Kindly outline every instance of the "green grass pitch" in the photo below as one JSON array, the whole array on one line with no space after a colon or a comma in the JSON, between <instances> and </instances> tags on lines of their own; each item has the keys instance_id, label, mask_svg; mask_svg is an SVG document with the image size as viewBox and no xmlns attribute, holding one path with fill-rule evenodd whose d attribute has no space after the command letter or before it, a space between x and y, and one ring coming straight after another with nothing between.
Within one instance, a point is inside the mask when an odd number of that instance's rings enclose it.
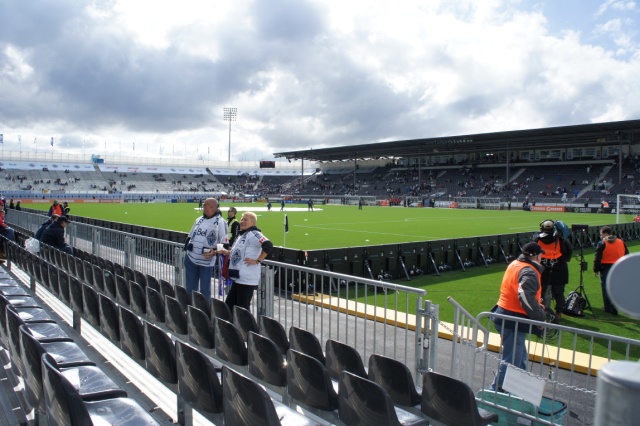
<instances>
[{"instance_id":1,"label":"green grass pitch","mask_svg":"<svg viewBox=\"0 0 640 426\"><path fill-rule=\"evenodd\" d=\"M615 215L609 214L550 213L528 212L517 210L508 211L460 209L407 208L399 207L364 207L361 211L355 206L315 205L313 212L308 212L306 204L287 204L281 213L279 205L266 212L265 203L235 204L223 202L221 208L226 218L226 209L232 205L237 206L240 216L243 211L254 211L258 216L258 226L269 239L277 246L306 250L376 245L509 233L534 232L539 229L539 223L546 219L562 220L569 224L601 225L615 223ZM188 232L200 212L194 203L79 204L72 204L71 214L151 227ZM289 233L284 234L284 214L289 219ZM32 208L49 209L47 205L27 205Z\"/></svg>"}]
</instances>

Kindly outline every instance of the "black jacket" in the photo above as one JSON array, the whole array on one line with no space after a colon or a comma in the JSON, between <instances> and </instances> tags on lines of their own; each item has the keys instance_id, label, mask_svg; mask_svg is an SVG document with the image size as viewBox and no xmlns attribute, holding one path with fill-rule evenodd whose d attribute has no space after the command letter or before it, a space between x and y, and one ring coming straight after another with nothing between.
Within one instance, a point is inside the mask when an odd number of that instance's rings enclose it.
<instances>
[{"instance_id":1,"label":"black jacket","mask_svg":"<svg viewBox=\"0 0 640 426\"><path fill-rule=\"evenodd\" d=\"M59 222L56 221L49 225L43 233L42 232L41 243L47 244L56 248L61 249L67 246L64 239L64 229Z\"/></svg>"}]
</instances>

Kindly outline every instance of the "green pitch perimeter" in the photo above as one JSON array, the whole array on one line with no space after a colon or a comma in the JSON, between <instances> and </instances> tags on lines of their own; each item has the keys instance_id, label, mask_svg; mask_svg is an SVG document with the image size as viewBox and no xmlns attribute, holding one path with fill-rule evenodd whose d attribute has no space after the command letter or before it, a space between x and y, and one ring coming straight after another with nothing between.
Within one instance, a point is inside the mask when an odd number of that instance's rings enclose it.
<instances>
[{"instance_id":1,"label":"green pitch perimeter","mask_svg":"<svg viewBox=\"0 0 640 426\"><path fill-rule=\"evenodd\" d=\"M568 224L601 225L615 223L615 214L548 213L528 212L517 210L506 211L486 210L387 207L364 207L361 211L355 206L316 205L313 212L308 212L306 204L287 204L282 212L278 204L268 212L264 203L233 204L240 211L254 211L258 216L258 227L278 246L304 250L375 245L511 233L538 231L540 221L547 219L563 220ZM76 215L158 228L188 232L197 216L201 214L194 203L80 204L72 204L71 216ZM289 233L284 234L284 214L289 219ZM222 202L221 207L226 218L226 211L232 204ZM27 205L32 208L49 209L47 205Z\"/></svg>"}]
</instances>

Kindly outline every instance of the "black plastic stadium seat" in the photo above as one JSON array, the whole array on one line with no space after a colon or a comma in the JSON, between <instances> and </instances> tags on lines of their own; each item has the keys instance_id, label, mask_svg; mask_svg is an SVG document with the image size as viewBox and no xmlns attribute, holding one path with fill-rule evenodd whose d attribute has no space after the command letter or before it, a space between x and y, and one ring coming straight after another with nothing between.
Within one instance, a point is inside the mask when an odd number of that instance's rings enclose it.
<instances>
[{"instance_id":1,"label":"black plastic stadium seat","mask_svg":"<svg viewBox=\"0 0 640 426\"><path fill-rule=\"evenodd\" d=\"M159 292L161 292L161 288L159 282L154 276L147 274L146 277L146 281L147 287L151 288Z\"/></svg>"},{"instance_id":2,"label":"black plastic stadium seat","mask_svg":"<svg viewBox=\"0 0 640 426\"><path fill-rule=\"evenodd\" d=\"M201 310L205 312L210 316L210 304L209 302L203 294L198 291L193 291L191 295L192 301L192 305Z\"/></svg>"},{"instance_id":3,"label":"black plastic stadium seat","mask_svg":"<svg viewBox=\"0 0 640 426\"><path fill-rule=\"evenodd\" d=\"M233 324L238 327L242 334L245 341L247 341L249 332L253 332L258 333L259 331L257 323L255 318L252 313L248 310L239 306L234 306Z\"/></svg>"},{"instance_id":4,"label":"black plastic stadium seat","mask_svg":"<svg viewBox=\"0 0 640 426\"><path fill-rule=\"evenodd\" d=\"M95 365L79 347L77 344L71 341L57 341L46 343L39 342L24 325L19 328L20 332L21 356L22 362L24 369L24 378L26 394L26 399L30 406L37 409L42 413L44 406L44 402L42 392L42 372L41 359L43 354L48 353L53 357L60 367L73 367L85 365Z\"/></svg>"},{"instance_id":5,"label":"black plastic stadium seat","mask_svg":"<svg viewBox=\"0 0 640 426\"><path fill-rule=\"evenodd\" d=\"M176 299L169 296L165 296L164 304L165 306L165 321L166 327L174 333L186 336L188 332L187 318L184 306Z\"/></svg>"},{"instance_id":6,"label":"black plastic stadium seat","mask_svg":"<svg viewBox=\"0 0 640 426\"><path fill-rule=\"evenodd\" d=\"M134 281L129 281L129 292L130 308L137 314L143 317L146 316L146 297L144 288L140 285Z\"/></svg>"},{"instance_id":7,"label":"black plastic stadium seat","mask_svg":"<svg viewBox=\"0 0 640 426\"><path fill-rule=\"evenodd\" d=\"M215 346L214 330L209 317L205 312L192 306L188 306L187 315L187 325L189 341L201 347L208 349L213 349Z\"/></svg>"},{"instance_id":8,"label":"black plastic stadium seat","mask_svg":"<svg viewBox=\"0 0 640 426\"><path fill-rule=\"evenodd\" d=\"M178 384L178 398L190 406L198 410L202 413L206 413L209 419L215 423L215 415L222 413L222 386L218 377L217 372L210 358L197 349L185 343L178 341L176 343L176 349ZM185 424L192 424L188 420Z\"/></svg>"},{"instance_id":9,"label":"black plastic stadium seat","mask_svg":"<svg viewBox=\"0 0 640 426\"><path fill-rule=\"evenodd\" d=\"M247 349L241 333L237 327L231 323L222 319L216 318L214 327L215 333L215 354L224 361L241 366L246 366L248 361Z\"/></svg>"},{"instance_id":10,"label":"black plastic stadium seat","mask_svg":"<svg viewBox=\"0 0 640 426\"><path fill-rule=\"evenodd\" d=\"M117 300L117 292L116 288L115 275L105 270L103 275L104 289L105 294L114 301Z\"/></svg>"},{"instance_id":11,"label":"black plastic stadium seat","mask_svg":"<svg viewBox=\"0 0 640 426\"><path fill-rule=\"evenodd\" d=\"M144 331L143 322L136 314L122 306L119 306L120 341L120 346L123 352L124 352L136 361L141 362L145 360Z\"/></svg>"},{"instance_id":12,"label":"black plastic stadium seat","mask_svg":"<svg viewBox=\"0 0 640 426\"><path fill-rule=\"evenodd\" d=\"M283 356L285 356L290 346L286 331L280 322L270 317L261 315L259 318L259 324L260 334L272 340L279 348Z\"/></svg>"},{"instance_id":13,"label":"black plastic stadium seat","mask_svg":"<svg viewBox=\"0 0 640 426\"><path fill-rule=\"evenodd\" d=\"M332 411L338 409L338 396L333 387L329 374L324 365L314 357L292 349L287 352L287 393L296 401L309 406L313 408L325 411Z\"/></svg>"},{"instance_id":14,"label":"black plastic stadium seat","mask_svg":"<svg viewBox=\"0 0 640 426\"><path fill-rule=\"evenodd\" d=\"M276 344L268 338L253 332L249 332L248 339L248 372L258 379L276 387L283 387L287 385L286 376L286 366L285 359Z\"/></svg>"},{"instance_id":15,"label":"black plastic stadium seat","mask_svg":"<svg viewBox=\"0 0 640 426\"><path fill-rule=\"evenodd\" d=\"M93 287L94 287L93 272L93 265L89 262L85 260L83 261L84 281L85 283Z\"/></svg>"},{"instance_id":16,"label":"black plastic stadium seat","mask_svg":"<svg viewBox=\"0 0 640 426\"><path fill-rule=\"evenodd\" d=\"M423 382L421 411L432 420L446 424L461 424L473 426L484 426L498 421L499 417L497 413L490 413L479 409L472 389L465 382L434 372L427 372L423 377Z\"/></svg>"},{"instance_id":17,"label":"black plastic stadium seat","mask_svg":"<svg viewBox=\"0 0 640 426\"><path fill-rule=\"evenodd\" d=\"M289 338L290 348L316 358L321 364L325 365L325 357L320 343L317 337L312 333L297 327L291 326L289 333Z\"/></svg>"},{"instance_id":18,"label":"black plastic stadium seat","mask_svg":"<svg viewBox=\"0 0 640 426\"><path fill-rule=\"evenodd\" d=\"M355 348L341 342L330 339L326 343L326 360L325 365L332 379L339 380L341 376L342 371L347 371L367 379L367 374L364 367L362 359L360 355Z\"/></svg>"},{"instance_id":19,"label":"black plastic stadium seat","mask_svg":"<svg viewBox=\"0 0 640 426\"><path fill-rule=\"evenodd\" d=\"M344 370L339 381L339 416L341 421L348 426L371 425L429 425L427 418L404 412L400 420L389 394L381 386L369 380Z\"/></svg>"},{"instance_id":20,"label":"black plastic stadium seat","mask_svg":"<svg viewBox=\"0 0 640 426\"><path fill-rule=\"evenodd\" d=\"M94 286L97 290L101 292L105 292L104 274L102 269L97 265L93 264L92 266L93 278Z\"/></svg>"},{"instance_id":21,"label":"black plastic stadium seat","mask_svg":"<svg viewBox=\"0 0 640 426\"><path fill-rule=\"evenodd\" d=\"M117 304L111 299L104 294L99 294L100 314L100 329L103 335L105 335L112 343L116 343L120 341L120 335L119 312Z\"/></svg>"},{"instance_id":22,"label":"black plastic stadium seat","mask_svg":"<svg viewBox=\"0 0 640 426\"><path fill-rule=\"evenodd\" d=\"M160 328L150 323L145 321L144 326L145 365L146 370L157 379L168 385L177 385L177 370L175 346L172 340L166 332Z\"/></svg>"},{"instance_id":23,"label":"black plastic stadium seat","mask_svg":"<svg viewBox=\"0 0 640 426\"><path fill-rule=\"evenodd\" d=\"M210 306L211 306L210 312L211 310L212 322L214 318L220 318L226 321L232 322L232 315L228 305L221 300L215 298L211 298Z\"/></svg>"},{"instance_id":24,"label":"black plastic stadium seat","mask_svg":"<svg viewBox=\"0 0 640 426\"><path fill-rule=\"evenodd\" d=\"M130 297L129 286L127 281L124 277L120 275L116 275L116 284L117 300L118 304L126 307L130 307Z\"/></svg>"},{"instance_id":25,"label":"black plastic stadium seat","mask_svg":"<svg viewBox=\"0 0 640 426\"><path fill-rule=\"evenodd\" d=\"M100 305L97 291L92 287L86 284L82 284L83 308L83 317L93 326L97 329L101 328L100 327Z\"/></svg>"},{"instance_id":26,"label":"black plastic stadium seat","mask_svg":"<svg viewBox=\"0 0 640 426\"><path fill-rule=\"evenodd\" d=\"M104 424L161 425L154 418L135 401L129 398L116 396L109 398L107 394L102 393L100 398L96 400L83 400L81 395L61 371L54 366L50 359L45 356L43 360L43 371L44 391L46 398L47 419L50 426Z\"/></svg>"},{"instance_id":27,"label":"black plastic stadium seat","mask_svg":"<svg viewBox=\"0 0 640 426\"><path fill-rule=\"evenodd\" d=\"M148 320L154 323L165 323L165 307L164 300L159 291L156 290L150 286L147 286L146 291L146 311Z\"/></svg>"},{"instance_id":28,"label":"black plastic stadium seat","mask_svg":"<svg viewBox=\"0 0 640 426\"><path fill-rule=\"evenodd\" d=\"M281 422L272 401L264 389L247 377L235 372L227 367L223 367L223 408L224 424L229 425L262 426L280 426Z\"/></svg>"},{"instance_id":29,"label":"black plastic stadium seat","mask_svg":"<svg viewBox=\"0 0 640 426\"><path fill-rule=\"evenodd\" d=\"M389 394L395 404L412 407L421 403L421 395L418 393L411 374L407 366L401 362L388 357L376 354L372 354L369 359L369 363L368 378L383 387Z\"/></svg>"}]
</instances>

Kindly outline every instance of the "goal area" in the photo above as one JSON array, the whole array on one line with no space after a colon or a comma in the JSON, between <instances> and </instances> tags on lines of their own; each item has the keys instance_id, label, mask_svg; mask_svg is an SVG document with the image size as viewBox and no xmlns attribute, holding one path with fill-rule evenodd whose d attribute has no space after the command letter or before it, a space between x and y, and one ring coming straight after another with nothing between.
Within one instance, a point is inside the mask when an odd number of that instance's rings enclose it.
<instances>
[{"instance_id":1,"label":"goal area","mask_svg":"<svg viewBox=\"0 0 640 426\"><path fill-rule=\"evenodd\" d=\"M616 208L616 223L632 223L635 216L640 214L640 195L622 194L617 194L616 201L617 201Z\"/></svg>"}]
</instances>

